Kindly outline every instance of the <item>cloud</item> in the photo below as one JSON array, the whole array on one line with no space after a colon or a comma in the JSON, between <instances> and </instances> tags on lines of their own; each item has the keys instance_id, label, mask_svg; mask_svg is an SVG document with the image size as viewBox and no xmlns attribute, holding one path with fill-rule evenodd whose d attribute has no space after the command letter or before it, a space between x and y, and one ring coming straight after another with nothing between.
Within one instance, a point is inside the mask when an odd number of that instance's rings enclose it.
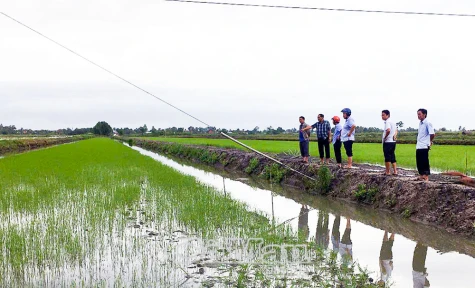
<instances>
[{"instance_id":1,"label":"cloud","mask_svg":"<svg viewBox=\"0 0 475 288\"><path fill-rule=\"evenodd\" d=\"M247 128L271 126L289 128L297 125L296 117L300 115L338 115L342 107L351 107L360 126L380 126L379 114L382 109L389 109L394 117L413 126L418 124L413 112L421 107L428 108L430 119L436 127L456 128L471 121L475 83L472 79L475 71L475 41L470 36L475 19L467 18L350 13L196 5L143 0L139 5L131 1L85 1L70 3L59 1L15 1L15 5L4 4L4 11L130 81L215 126ZM0 17L1 34L0 39L0 80L0 122L31 128L91 127L97 121L110 119L111 125L132 127L145 124L158 127L179 126L201 126L196 121L175 111L149 96L4 17ZM342 8L475 13L475 4L471 1L458 1L449 5L444 1L400 1L389 3L377 1L298 1L300 5ZM285 0L275 4L289 4Z\"/></svg>"}]
</instances>

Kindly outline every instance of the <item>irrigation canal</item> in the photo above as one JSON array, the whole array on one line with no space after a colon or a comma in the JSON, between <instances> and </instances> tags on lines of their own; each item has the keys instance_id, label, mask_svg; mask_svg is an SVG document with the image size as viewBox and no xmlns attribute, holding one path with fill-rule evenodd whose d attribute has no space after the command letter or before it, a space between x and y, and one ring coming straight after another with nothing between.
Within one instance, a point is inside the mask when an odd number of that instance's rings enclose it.
<instances>
[{"instance_id":1,"label":"irrigation canal","mask_svg":"<svg viewBox=\"0 0 475 288\"><path fill-rule=\"evenodd\" d=\"M358 263L372 272L371 276L376 280L386 279L396 287L431 287L472 287L475 282L475 274L472 269L475 265L475 240L451 235L435 228L409 221L397 216L352 204L319 196L307 195L303 192L279 186L272 187L238 175L219 175L218 171L210 172L188 163L184 164L138 147L132 147L137 151L181 172L194 177L201 182L229 194L232 198L246 203L250 208L264 212L277 224L287 221L295 231L302 231L309 241L316 241L328 249L333 249L341 254L350 252ZM348 242L348 235L352 244L350 249L341 242ZM391 242L391 234L395 239ZM388 259L392 253L392 260Z\"/></svg>"}]
</instances>

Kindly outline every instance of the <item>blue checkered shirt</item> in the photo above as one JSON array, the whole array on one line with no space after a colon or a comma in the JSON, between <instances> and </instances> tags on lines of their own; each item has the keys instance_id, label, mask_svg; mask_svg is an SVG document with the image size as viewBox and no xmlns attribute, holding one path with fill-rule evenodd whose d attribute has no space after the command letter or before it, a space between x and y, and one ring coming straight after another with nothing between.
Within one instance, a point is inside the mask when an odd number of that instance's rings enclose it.
<instances>
[{"instance_id":1,"label":"blue checkered shirt","mask_svg":"<svg viewBox=\"0 0 475 288\"><path fill-rule=\"evenodd\" d=\"M328 137L329 132L331 131L331 127L329 122L326 120L325 119L322 123L318 122L312 125L312 128L316 128L317 139L320 138L327 139Z\"/></svg>"}]
</instances>

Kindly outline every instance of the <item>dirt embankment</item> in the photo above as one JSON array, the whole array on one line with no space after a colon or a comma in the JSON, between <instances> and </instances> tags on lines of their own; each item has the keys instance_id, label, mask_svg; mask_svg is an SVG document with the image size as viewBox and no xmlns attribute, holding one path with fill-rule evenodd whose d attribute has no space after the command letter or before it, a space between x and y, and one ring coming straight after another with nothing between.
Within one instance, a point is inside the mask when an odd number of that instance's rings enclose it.
<instances>
[{"instance_id":1,"label":"dirt embankment","mask_svg":"<svg viewBox=\"0 0 475 288\"><path fill-rule=\"evenodd\" d=\"M359 165L354 169L342 169L333 164L321 166L317 164L306 164L301 162L299 157L276 157L281 161L292 168L316 179L316 181L309 180L294 172L282 168L268 159L259 155L238 150L206 146L187 145L146 140L134 139L134 145L153 151L176 156L230 171L244 172L251 175L258 175L271 181L293 186L305 190L311 194L322 194L337 198L341 198L397 214L401 217L408 218L414 221L437 226L453 233L465 235L475 235L475 188L458 184L454 178L447 177L440 175L431 175L431 182L418 181L414 180L415 172L408 170L400 170L400 176L385 176L381 167L369 165Z\"/></svg>"},{"instance_id":2,"label":"dirt embankment","mask_svg":"<svg viewBox=\"0 0 475 288\"><path fill-rule=\"evenodd\" d=\"M27 139L4 140L0 140L0 155L14 154L47 147L57 145L69 143L77 141L92 138L89 136L73 136L75 137L55 138L49 138Z\"/></svg>"}]
</instances>

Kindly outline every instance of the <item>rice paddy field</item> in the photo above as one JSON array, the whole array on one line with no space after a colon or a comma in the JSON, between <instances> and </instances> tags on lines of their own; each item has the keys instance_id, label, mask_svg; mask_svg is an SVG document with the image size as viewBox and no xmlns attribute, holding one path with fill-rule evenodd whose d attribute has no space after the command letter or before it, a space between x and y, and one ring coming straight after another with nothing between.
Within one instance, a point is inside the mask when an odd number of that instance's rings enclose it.
<instances>
[{"instance_id":1,"label":"rice paddy field","mask_svg":"<svg viewBox=\"0 0 475 288\"><path fill-rule=\"evenodd\" d=\"M430 157L431 169L438 171L454 170L463 172L471 175L475 174L475 146L449 145L435 145L431 148ZM357 163L366 163L384 165L384 158L381 144L377 143L359 143L355 142L353 146L354 161ZM273 153L285 153L295 155L300 155L297 141L277 141L255 140L242 140L243 143L262 152ZM246 150L243 147L227 139L186 138L151 137L147 139L170 142L175 142L185 144L208 145L240 149ZM398 144L396 150L396 155L398 166L405 168L416 169L415 154L415 144ZM310 142L310 155L314 157L318 157L318 148L316 142ZM343 146L342 151L343 160L345 161L346 157ZM334 157L333 152L333 148L331 148L331 156Z\"/></svg>"},{"instance_id":2,"label":"rice paddy field","mask_svg":"<svg viewBox=\"0 0 475 288\"><path fill-rule=\"evenodd\" d=\"M262 265L250 265L232 261L230 251L218 248L219 256L229 264L204 266L196 263L218 256L203 249L203 241L226 242L230 246L229 239L243 239L258 238L269 244L314 245L303 240L287 224L274 226L269 216L233 199L219 191L137 152L122 144L107 138L95 138L74 143L2 158L0 164L0 287L210 287L214 285L245 287L252 285L260 287L286 285L329 287L337 281L347 287L369 287L366 274L344 259L340 260L315 246L306 267L314 272L293 278L286 276L275 278L266 273ZM205 269L216 271L213 277L199 278ZM244 249L239 241L236 247L248 253L249 245ZM283 271L287 273L292 270L287 266Z\"/></svg>"}]
</instances>

